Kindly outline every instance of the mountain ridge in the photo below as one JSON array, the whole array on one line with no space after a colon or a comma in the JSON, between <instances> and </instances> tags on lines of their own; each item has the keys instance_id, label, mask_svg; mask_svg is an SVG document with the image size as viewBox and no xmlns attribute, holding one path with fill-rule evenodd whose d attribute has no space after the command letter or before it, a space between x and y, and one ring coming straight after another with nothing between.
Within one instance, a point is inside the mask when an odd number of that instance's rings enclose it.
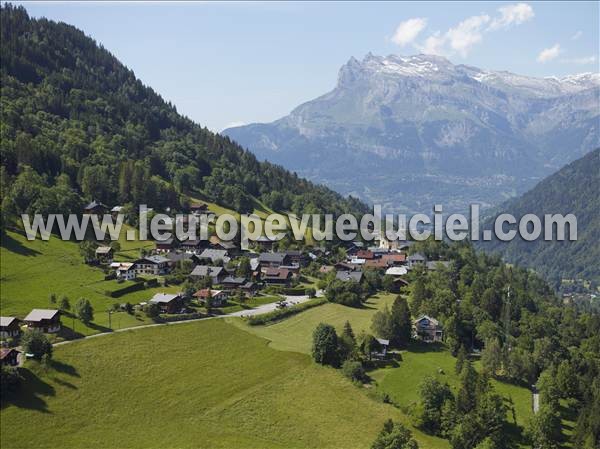
<instances>
[{"instance_id":1,"label":"mountain ridge","mask_svg":"<svg viewBox=\"0 0 600 449\"><path fill-rule=\"evenodd\" d=\"M440 56L420 55L405 57L393 55L385 57L368 54L362 61L352 58L340 68L336 88L293 109L290 114L271 123L247 125L228 129L223 132L254 152L258 158L279 163L310 179L322 182L342 193L357 195L370 202L403 212L429 212L433 202L441 202L455 209L465 210L472 201L489 207L522 192L553 171L600 144L600 132L598 122L600 75L592 73L572 75L561 78L536 78L454 64Z\"/></svg>"}]
</instances>

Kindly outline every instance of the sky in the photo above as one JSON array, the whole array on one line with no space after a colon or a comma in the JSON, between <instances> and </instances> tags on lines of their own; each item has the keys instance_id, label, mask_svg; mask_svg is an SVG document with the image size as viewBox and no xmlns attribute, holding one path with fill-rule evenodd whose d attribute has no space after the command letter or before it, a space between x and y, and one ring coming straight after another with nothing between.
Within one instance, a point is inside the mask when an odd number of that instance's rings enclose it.
<instances>
[{"instance_id":1,"label":"sky","mask_svg":"<svg viewBox=\"0 0 600 449\"><path fill-rule=\"evenodd\" d=\"M299 2L289 3L267 2L171 2L167 3L155 2L21 2L33 17L44 17L74 25L103 45L142 80L194 121L215 131L242 124L273 121L286 115L297 106L335 88L339 68L353 56L361 60L368 52L378 55L432 53L446 56L452 62L540 77L599 71L599 2L402 2Z\"/></svg>"}]
</instances>

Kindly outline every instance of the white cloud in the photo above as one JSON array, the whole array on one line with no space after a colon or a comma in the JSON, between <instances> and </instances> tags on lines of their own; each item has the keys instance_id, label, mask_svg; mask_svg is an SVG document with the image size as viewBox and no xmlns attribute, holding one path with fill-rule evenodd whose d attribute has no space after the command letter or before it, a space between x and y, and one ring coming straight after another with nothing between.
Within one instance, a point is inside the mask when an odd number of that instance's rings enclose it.
<instances>
[{"instance_id":1,"label":"white cloud","mask_svg":"<svg viewBox=\"0 0 600 449\"><path fill-rule=\"evenodd\" d=\"M440 32L438 30L434 33L425 40L424 44L417 47L419 51L425 54L429 54L442 56L447 55L447 51L445 51L444 46L446 42L445 36L441 36Z\"/></svg>"},{"instance_id":2,"label":"white cloud","mask_svg":"<svg viewBox=\"0 0 600 449\"><path fill-rule=\"evenodd\" d=\"M582 65L586 65L595 63L597 59L596 56L587 56L589 57L571 58L565 59L561 59L560 62L565 63Z\"/></svg>"},{"instance_id":3,"label":"white cloud","mask_svg":"<svg viewBox=\"0 0 600 449\"><path fill-rule=\"evenodd\" d=\"M466 57L471 49L472 46L478 43L482 40L482 28L490 19L489 15L471 16L470 17L461 22L454 28L449 29L446 35L451 49L459 53L462 57Z\"/></svg>"},{"instance_id":4,"label":"white cloud","mask_svg":"<svg viewBox=\"0 0 600 449\"><path fill-rule=\"evenodd\" d=\"M548 62L555 59L561 53L561 49L559 44L555 44L554 46L545 49L540 52L537 58L537 62L543 63Z\"/></svg>"},{"instance_id":5,"label":"white cloud","mask_svg":"<svg viewBox=\"0 0 600 449\"><path fill-rule=\"evenodd\" d=\"M505 6L498 9L500 13L500 17L494 19L491 23L489 27L490 30L496 30L508 27L512 25L519 25L532 19L535 15L532 7L526 3L519 3Z\"/></svg>"},{"instance_id":6,"label":"white cloud","mask_svg":"<svg viewBox=\"0 0 600 449\"><path fill-rule=\"evenodd\" d=\"M581 32L580 30L576 32L571 38L571 40L577 40L583 35L582 30Z\"/></svg>"},{"instance_id":7,"label":"white cloud","mask_svg":"<svg viewBox=\"0 0 600 449\"><path fill-rule=\"evenodd\" d=\"M398 45L404 46L414 41L415 39L425 27L427 23L427 18L412 18L407 20L400 23L397 28L391 40Z\"/></svg>"}]
</instances>

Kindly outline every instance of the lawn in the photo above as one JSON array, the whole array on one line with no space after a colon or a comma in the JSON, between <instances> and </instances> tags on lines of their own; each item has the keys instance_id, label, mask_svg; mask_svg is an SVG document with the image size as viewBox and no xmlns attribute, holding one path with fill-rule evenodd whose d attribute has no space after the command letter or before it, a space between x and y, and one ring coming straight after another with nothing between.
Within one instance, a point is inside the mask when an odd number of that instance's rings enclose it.
<instances>
[{"instance_id":1,"label":"lawn","mask_svg":"<svg viewBox=\"0 0 600 449\"><path fill-rule=\"evenodd\" d=\"M272 347L279 350L310 354L312 334L317 325L321 322L331 324L341 331L345 322L350 321L356 335L362 330L369 332L372 314L386 305L390 306L396 295L381 293L370 298L362 308L355 308L329 303L307 310L284 320L265 326L250 326L238 318L227 318L230 322L243 329L269 340Z\"/></svg>"},{"instance_id":2,"label":"lawn","mask_svg":"<svg viewBox=\"0 0 600 449\"><path fill-rule=\"evenodd\" d=\"M116 280L105 281L103 270L83 264L77 242L63 241L53 236L47 241L39 240L29 241L21 234L9 230L2 240L2 245L0 249L0 313L4 316L16 316L22 318L34 308L57 308L49 303L49 295L54 292L60 298L63 294L69 298L72 306L80 296L89 299L95 311L93 326L87 326L76 320L76 332L86 335L97 333L108 326L108 310L115 303L129 302L133 304L149 299L156 293L164 291L171 292L177 291L178 287L159 287L133 292L118 298L110 298L105 293L122 287L126 284L118 284ZM149 321L143 316L136 317L122 312L112 315L112 329L145 324ZM129 242L127 252L133 252L134 244L139 242ZM63 324L72 327L72 319L65 318Z\"/></svg>"},{"instance_id":3,"label":"lawn","mask_svg":"<svg viewBox=\"0 0 600 449\"><path fill-rule=\"evenodd\" d=\"M54 364L46 373L30 361L24 373L27 389L18 398L3 404L0 414L0 445L3 449L27 447L50 448L163 447L230 448L315 448L356 449L369 447L385 420L407 421L398 409L374 400L331 368L315 365L307 355L273 350L264 341L218 319L135 330L60 346L55 349ZM447 442L413 431L424 449L448 448Z\"/></svg>"}]
</instances>

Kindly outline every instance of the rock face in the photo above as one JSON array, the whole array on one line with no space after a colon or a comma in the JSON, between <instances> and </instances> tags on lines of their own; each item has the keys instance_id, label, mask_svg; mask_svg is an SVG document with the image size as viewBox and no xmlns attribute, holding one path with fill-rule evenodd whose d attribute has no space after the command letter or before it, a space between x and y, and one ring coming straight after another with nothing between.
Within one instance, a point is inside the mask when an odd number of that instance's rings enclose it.
<instances>
[{"instance_id":1,"label":"rock face","mask_svg":"<svg viewBox=\"0 0 600 449\"><path fill-rule=\"evenodd\" d=\"M378 57L368 54L361 62L352 57L340 70L337 86L329 93L299 106L288 116L268 124L255 124L229 129L223 132L262 158L282 165L316 181L323 182L344 194L353 194L397 212L431 211L433 203L442 203L446 210L464 210L471 201L486 205L496 204L529 188L543 177L598 146L600 142L600 75L590 73L558 78L535 78L453 64L443 57L427 55Z\"/></svg>"}]
</instances>

